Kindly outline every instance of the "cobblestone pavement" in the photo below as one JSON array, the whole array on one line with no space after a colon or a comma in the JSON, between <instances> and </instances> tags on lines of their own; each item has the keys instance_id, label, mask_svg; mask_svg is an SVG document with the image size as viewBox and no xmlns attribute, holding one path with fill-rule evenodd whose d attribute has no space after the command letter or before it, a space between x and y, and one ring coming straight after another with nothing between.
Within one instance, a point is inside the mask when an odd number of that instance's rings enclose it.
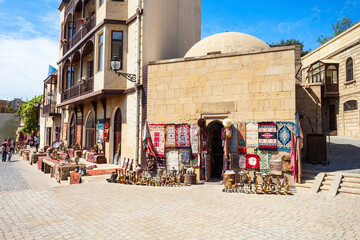
<instances>
[{"instance_id":1,"label":"cobblestone pavement","mask_svg":"<svg viewBox=\"0 0 360 240\"><path fill-rule=\"evenodd\" d=\"M320 164L316 165L308 164L304 163L304 168L318 171L333 172L341 172L355 174L360 174L360 139L336 136L331 136L330 141L330 153L329 151L328 136L327 140L328 160L330 164L326 166Z\"/></svg>"},{"instance_id":2,"label":"cobblestone pavement","mask_svg":"<svg viewBox=\"0 0 360 240\"><path fill-rule=\"evenodd\" d=\"M20 190L29 188L28 184L27 183L22 176L16 169L13 164L14 163L8 162L2 162L1 160L0 165L0 192L16 190Z\"/></svg>"},{"instance_id":3,"label":"cobblestone pavement","mask_svg":"<svg viewBox=\"0 0 360 240\"><path fill-rule=\"evenodd\" d=\"M102 181L77 185L52 187L27 189L0 193L0 239L161 239L360 239L360 229L358 225L360 217L360 197L349 195L338 195L334 199L323 193L313 194L300 190L293 196L252 195L229 193L223 193L220 185L204 185L176 188L147 187L112 184ZM48 174L42 178L38 177L39 185L46 180L52 182ZM30 172L35 169L29 165L22 165Z\"/></svg>"}]
</instances>

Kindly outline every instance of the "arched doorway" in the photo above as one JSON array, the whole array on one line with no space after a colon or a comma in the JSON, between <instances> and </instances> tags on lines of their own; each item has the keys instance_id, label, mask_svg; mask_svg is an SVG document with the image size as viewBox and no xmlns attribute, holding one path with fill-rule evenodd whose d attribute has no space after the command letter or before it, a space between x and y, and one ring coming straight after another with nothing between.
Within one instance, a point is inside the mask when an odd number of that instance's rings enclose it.
<instances>
[{"instance_id":1,"label":"arched doorway","mask_svg":"<svg viewBox=\"0 0 360 240\"><path fill-rule=\"evenodd\" d=\"M208 144L210 152L211 164L211 178L221 178L222 172L223 162L223 158L224 152L222 144L221 135L223 125L220 121L216 120L215 120L208 125L208 138L209 140Z\"/></svg>"},{"instance_id":2,"label":"arched doorway","mask_svg":"<svg viewBox=\"0 0 360 240\"><path fill-rule=\"evenodd\" d=\"M91 149L94 147L95 139L95 122L94 115L91 111L90 114L89 114L86 122L85 135L85 148L87 149Z\"/></svg>"},{"instance_id":3,"label":"arched doorway","mask_svg":"<svg viewBox=\"0 0 360 240\"><path fill-rule=\"evenodd\" d=\"M116 154L118 150L118 146L121 142L121 127L122 123L121 116L121 112L119 108L116 111L114 119L114 142L113 140L114 144L113 148L114 150L114 155Z\"/></svg>"},{"instance_id":4,"label":"arched doorway","mask_svg":"<svg viewBox=\"0 0 360 240\"><path fill-rule=\"evenodd\" d=\"M71 118L69 130L69 146L72 146L70 147L74 146L75 142L75 114L73 114Z\"/></svg>"}]
</instances>

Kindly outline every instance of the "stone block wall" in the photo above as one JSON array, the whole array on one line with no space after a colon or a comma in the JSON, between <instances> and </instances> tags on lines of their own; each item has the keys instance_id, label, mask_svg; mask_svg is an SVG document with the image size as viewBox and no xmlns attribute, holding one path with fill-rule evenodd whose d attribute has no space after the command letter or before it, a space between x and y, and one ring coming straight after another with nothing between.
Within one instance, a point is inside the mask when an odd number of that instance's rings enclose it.
<instances>
[{"instance_id":1,"label":"stone block wall","mask_svg":"<svg viewBox=\"0 0 360 240\"><path fill-rule=\"evenodd\" d=\"M257 53L237 54L227 54L186 59L176 59L156 62L149 65L148 92L148 121L156 123L180 123L184 122L195 123L201 116L221 114L237 121L294 121L295 111L295 46L288 46Z\"/></svg>"}]
</instances>

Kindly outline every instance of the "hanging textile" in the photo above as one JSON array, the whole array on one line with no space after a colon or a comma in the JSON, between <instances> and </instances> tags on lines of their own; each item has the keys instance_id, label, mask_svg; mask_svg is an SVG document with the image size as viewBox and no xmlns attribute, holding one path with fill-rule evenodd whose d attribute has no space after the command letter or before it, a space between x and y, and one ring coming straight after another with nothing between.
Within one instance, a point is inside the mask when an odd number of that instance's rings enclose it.
<instances>
[{"instance_id":1,"label":"hanging textile","mask_svg":"<svg viewBox=\"0 0 360 240\"><path fill-rule=\"evenodd\" d=\"M239 154L237 153L231 153L231 156L232 168L240 168Z\"/></svg>"},{"instance_id":2,"label":"hanging textile","mask_svg":"<svg viewBox=\"0 0 360 240\"><path fill-rule=\"evenodd\" d=\"M168 172L169 172L174 169L179 172L179 152L175 150L171 151L167 151L166 154L166 168Z\"/></svg>"},{"instance_id":3,"label":"hanging textile","mask_svg":"<svg viewBox=\"0 0 360 240\"><path fill-rule=\"evenodd\" d=\"M258 147L258 123L250 122L246 124L246 147Z\"/></svg>"},{"instance_id":4,"label":"hanging textile","mask_svg":"<svg viewBox=\"0 0 360 240\"><path fill-rule=\"evenodd\" d=\"M303 133L299 119L298 113L296 113L295 126L295 136L300 138L300 147L302 150L303 146L303 137L304 139Z\"/></svg>"},{"instance_id":5,"label":"hanging textile","mask_svg":"<svg viewBox=\"0 0 360 240\"><path fill-rule=\"evenodd\" d=\"M190 140L192 153L198 153L199 151L199 136L197 135L197 131L198 127L197 124L191 124L190 127Z\"/></svg>"},{"instance_id":6,"label":"hanging textile","mask_svg":"<svg viewBox=\"0 0 360 240\"><path fill-rule=\"evenodd\" d=\"M278 135L277 139L278 139L277 143L277 147L278 151L286 151L290 152L291 146L291 133L294 132L295 125L293 122L279 121L277 123L276 121L277 132L278 130Z\"/></svg>"},{"instance_id":7,"label":"hanging textile","mask_svg":"<svg viewBox=\"0 0 360 240\"><path fill-rule=\"evenodd\" d=\"M166 145L165 143L166 148L175 148L175 125L167 125L166 128Z\"/></svg>"},{"instance_id":8,"label":"hanging textile","mask_svg":"<svg viewBox=\"0 0 360 240\"><path fill-rule=\"evenodd\" d=\"M242 169L246 169L246 154L239 154L239 168Z\"/></svg>"},{"instance_id":9,"label":"hanging textile","mask_svg":"<svg viewBox=\"0 0 360 240\"><path fill-rule=\"evenodd\" d=\"M255 154L246 154L246 168L251 169L259 169L259 156Z\"/></svg>"},{"instance_id":10,"label":"hanging textile","mask_svg":"<svg viewBox=\"0 0 360 240\"><path fill-rule=\"evenodd\" d=\"M246 153L246 122L242 122L238 124L238 145L239 143L238 149L238 153Z\"/></svg>"},{"instance_id":11,"label":"hanging textile","mask_svg":"<svg viewBox=\"0 0 360 240\"><path fill-rule=\"evenodd\" d=\"M262 172L269 172L269 164L270 152L266 150L259 150L258 149L257 154L259 157L259 171Z\"/></svg>"},{"instance_id":12,"label":"hanging textile","mask_svg":"<svg viewBox=\"0 0 360 240\"><path fill-rule=\"evenodd\" d=\"M269 166L270 170L270 174L273 175L282 175L282 155L278 153L272 153L270 157Z\"/></svg>"},{"instance_id":13,"label":"hanging textile","mask_svg":"<svg viewBox=\"0 0 360 240\"><path fill-rule=\"evenodd\" d=\"M182 164L190 164L190 150L188 149L184 149L180 151L180 160Z\"/></svg>"},{"instance_id":14,"label":"hanging textile","mask_svg":"<svg viewBox=\"0 0 360 240\"><path fill-rule=\"evenodd\" d=\"M208 181L210 179L211 175L211 155L205 151L206 152L202 152L204 153L205 167L205 180Z\"/></svg>"},{"instance_id":15,"label":"hanging textile","mask_svg":"<svg viewBox=\"0 0 360 240\"><path fill-rule=\"evenodd\" d=\"M294 140L294 136L295 135L291 134L291 144L290 159L291 167L294 178L294 183L296 180L297 172L296 155L295 144Z\"/></svg>"},{"instance_id":16,"label":"hanging textile","mask_svg":"<svg viewBox=\"0 0 360 240\"><path fill-rule=\"evenodd\" d=\"M149 124L149 128L152 141L154 147L158 155L158 156L163 157L165 156L165 125L163 124Z\"/></svg>"},{"instance_id":17,"label":"hanging textile","mask_svg":"<svg viewBox=\"0 0 360 240\"><path fill-rule=\"evenodd\" d=\"M189 148L190 146L190 128L188 124L177 124L176 127L176 145L175 143L176 148Z\"/></svg>"},{"instance_id":18,"label":"hanging textile","mask_svg":"<svg viewBox=\"0 0 360 240\"><path fill-rule=\"evenodd\" d=\"M277 138L276 123L272 122L261 122L259 123L258 124L258 131L259 149L261 150L265 150L276 151L277 149Z\"/></svg>"},{"instance_id":19,"label":"hanging textile","mask_svg":"<svg viewBox=\"0 0 360 240\"><path fill-rule=\"evenodd\" d=\"M151 136L149 130L148 124L146 119L143 127L142 138L143 148L146 153L147 151L147 155L150 156L157 157L157 154L151 140Z\"/></svg>"},{"instance_id":20,"label":"hanging textile","mask_svg":"<svg viewBox=\"0 0 360 240\"><path fill-rule=\"evenodd\" d=\"M232 135L230 139L230 153L237 153L238 151L238 124L233 124L231 125Z\"/></svg>"}]
</instances>

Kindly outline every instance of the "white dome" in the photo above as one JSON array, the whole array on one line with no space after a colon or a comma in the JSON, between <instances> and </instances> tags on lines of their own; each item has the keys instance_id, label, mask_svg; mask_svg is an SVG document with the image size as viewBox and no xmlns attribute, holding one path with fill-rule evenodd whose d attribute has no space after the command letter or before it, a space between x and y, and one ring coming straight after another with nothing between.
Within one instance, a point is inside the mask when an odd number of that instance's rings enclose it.
<instances>
[{"instance_id":1,"label":"white dome","mask_svg":"<svg viewBox=\"0 0 360 240\"><path fill-rule=\"evenodd\" d=\"M185 58L190 57L206 56L210 53L231 53L247 51L247 52L252 51L258 51L265 50L270 48L265 42L253 36L247 34L236 32L225 32L223 33L215 34L199 41L186 53Z\"/></svg>"}]
</instances>

